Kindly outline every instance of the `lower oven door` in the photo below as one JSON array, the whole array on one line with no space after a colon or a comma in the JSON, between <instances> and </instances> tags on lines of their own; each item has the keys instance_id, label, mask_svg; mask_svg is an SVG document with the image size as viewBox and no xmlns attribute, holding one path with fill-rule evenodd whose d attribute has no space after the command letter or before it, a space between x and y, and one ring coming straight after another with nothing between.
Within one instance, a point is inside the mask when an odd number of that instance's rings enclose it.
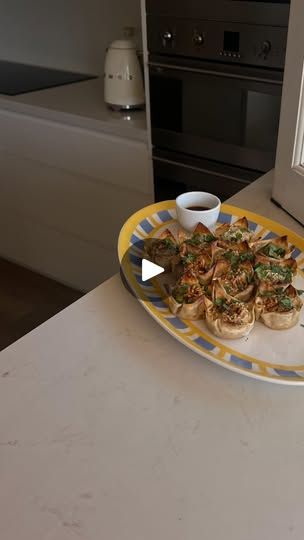
<instances>
[{"instance_id":1,"label":"lower oven door","mask_svg":"<svg viewBox=\"0 0 304 540\"><path fill-rule=\"evenodd\" d=\"M223 164L214 163L207 160L194 158L187 156L177 154L158 150L154 152L153 158L155 197L156 202L169 199L174 199L180 194L187 191L205 191L210 192L216 195L223 201L230 197L245 187L261 175L258 171L247 170Z\"/></svg>"},{"instance_id":2,"label":"lower oven door","mask_svg":"<svg viewBox=\"0 0 304 540\"><path fill-rule=\"evenodd\" d=\"M168 59L156 62L152 57L150 64L150 85L152 142L155 147L176 151L263 172L267 171L274 166L280 113L282 77L282 73L259 70L243 66L217 65L200 62L189 62L179 58L178 63L170 64Z\"/></svg>"}]
</instances>

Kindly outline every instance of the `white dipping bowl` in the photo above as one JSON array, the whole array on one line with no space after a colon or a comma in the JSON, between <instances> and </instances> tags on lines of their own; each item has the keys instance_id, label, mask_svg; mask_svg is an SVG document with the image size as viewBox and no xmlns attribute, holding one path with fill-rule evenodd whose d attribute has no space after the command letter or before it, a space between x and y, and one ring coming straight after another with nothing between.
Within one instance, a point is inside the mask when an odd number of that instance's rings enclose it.
<instances>
[{"instance_id":1,"label":"white dipping bowl","mask_svg":"<svg viewBox=\"0 0 304 540\"><path fill-rule=\"evenodd\" d=\"M202 223L209 228L213 226L217 221L219 216L221 204L220 199L211 193L199 191L192 191L194 192L189 192L179 195L176 199L176 206L177 218L180 225L189 232L193 232L198 223ZM208 207L208 210L201 210L197 211L187 209L192 206L203 206Z\"/></svg>"}]
</instances>

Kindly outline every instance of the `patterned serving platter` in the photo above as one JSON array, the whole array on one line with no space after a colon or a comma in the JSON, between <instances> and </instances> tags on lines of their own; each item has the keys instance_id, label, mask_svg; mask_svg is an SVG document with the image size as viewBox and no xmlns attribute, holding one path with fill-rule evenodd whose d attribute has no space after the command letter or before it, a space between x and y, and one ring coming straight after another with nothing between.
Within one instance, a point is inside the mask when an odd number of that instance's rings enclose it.
<instances>
[{"instance_id":1,"label":"patterned serving platter","mask_svg":"<svg viewBox=\"0 0 304 540\"><path fill-rule=\"evenodd\" d=\"M302 309L300 323L292 329L281 331L271 330L258 321L249 336L236 340L221 340L209 332L204 321L188 321L175 316L169 310L167 301L159 285L157 278L146 282L141 281L141 259L144 240L159 236L164 229L168 228L174 233L178 227L176 219L175 201L166 201L148 206L137 212L127 220L120 233L118 244L118 253L123 273L131 289L148 312L162 327L183 344L200 355L228 369L251 377L276 383L298 385L304 385L304 308ZM304 289L304 239L280 224L254 213L232 206L223 204L218 223L230 223L245 215L248 219L250 228L256 235L266 239L284 235L288 235L289 242L294 246L293 256L298 264L298 272L293 283L298 289Z\"/></svg>"}]
</instances>

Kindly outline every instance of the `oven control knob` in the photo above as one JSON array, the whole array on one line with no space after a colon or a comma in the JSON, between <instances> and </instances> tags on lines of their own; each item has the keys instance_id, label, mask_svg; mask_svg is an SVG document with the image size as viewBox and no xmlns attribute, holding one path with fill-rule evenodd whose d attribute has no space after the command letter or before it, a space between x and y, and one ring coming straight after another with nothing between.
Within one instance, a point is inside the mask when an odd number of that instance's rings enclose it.
<instances>
[{"instance_id":1,"label":"oven control knob","mask_svg":"<svg viewBox=\"0 0 304 540\"><path fill-rule=\"evenodd\" d=\"M204 38L203 34L199 33L200 32L195 32L192 39L195 46L200 46L204 44Z\"/></svg>"},{"instance_id":2,"label":"oven control knob","mask_svg":"<svg viewBox=\"0 0 304 540\"><path fill-rule=\"evenodd\" d=\"M167 30L162 35L162 39L164 47L165 46L168 44L172 43L173 39L173 35L171 31Z\"/></svg>"},{"instance_id":3,"label":"oven control knob","mask_svg":"<svg viewBox=\"0 0 304 540\"><path fill-rule=\"evenodd\" d=\"M266 60L271 50L272 46L271 42L268 40L266 40L262 43L260 55L261 56Z\"/></svg>"}]
</instances>

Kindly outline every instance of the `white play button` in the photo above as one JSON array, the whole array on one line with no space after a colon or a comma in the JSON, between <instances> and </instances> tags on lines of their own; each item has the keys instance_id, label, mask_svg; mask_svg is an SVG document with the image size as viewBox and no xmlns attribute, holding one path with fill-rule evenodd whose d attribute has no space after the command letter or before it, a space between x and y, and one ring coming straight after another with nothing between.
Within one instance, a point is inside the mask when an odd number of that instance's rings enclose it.
<instances>
[{"instance_id":1,"label":"white play button","mask_svg":"<svg viewBox=\"0 0 304 540\"><path fill-rule=\"evenodd\" d=\"M142 259L142 281L144 282L164 272L164 268L146 259Z\"/></svg>"}]
</instances>

